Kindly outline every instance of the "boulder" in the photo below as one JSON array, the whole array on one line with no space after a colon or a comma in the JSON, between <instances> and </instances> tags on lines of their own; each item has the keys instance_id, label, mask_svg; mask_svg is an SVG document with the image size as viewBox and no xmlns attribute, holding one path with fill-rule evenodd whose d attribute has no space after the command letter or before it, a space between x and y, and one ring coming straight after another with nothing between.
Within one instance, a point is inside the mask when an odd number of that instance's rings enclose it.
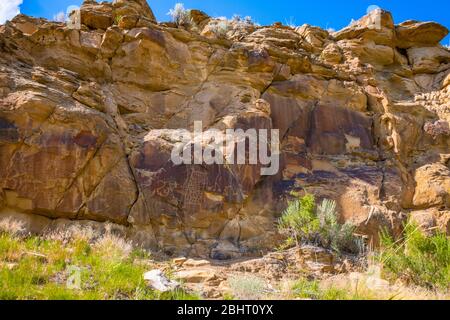
<instances>
[{"instance_id":1,"label":"boulder","mask_svg":"<svg viewBox=\"0 0 450 320\"><path fill-rule=\"evenodd\" d=\"M114 0L113 3L114 16L117 21L123 18L128 17L135 17L138 19L142 17L149 20L150 22L155 23L157 22L153 12L149 6L146 0Z\"/></svg>"},{"instance_id":2,"label":"boulder","mask_svg":"<svg viewBox=\"0 0 450 320\"><path fill-rule=\"evenodd\" d=\"M334 43L332 43L325 47L321 54L321 58L328 63L337 64L341 63L343 59L343 56L339 47L339 46Z\"/></svg>"},{"instance_id":3,"label":"boulder","mask_svg":"<svg viewBox=\"0 0 450 320\"><path fill-rule=\"evenodd\" d=\"M215 269L211 268L203 267L201 268L195 268L183 270L179 271L174 274L174 277L184 283L196 283L194 284L200 283L204 283L213 281L217 279L217 275L216 274Z\"/></svg>"},{"instance_id":4,"label":"boulder","mask_svg":"<svg viewBox=\"0 0 450 320\"><path fill-rule=\"evenodd\" d=\"M441 47L414 47L407 50L408 58L410 62L415 73L434 73L439 72L443 64L450 64L450 51L447 50Z\"/></svg>"},{"instance_id":5,"label":"boulder","mask_svg":"<svg viewBox=\"0 0 450 320\"><path fill-rule=\"evenodd\" d=\"M411 212L410 217L411 221L416 225L427 235L433 235L437 233L435 232L440 232L444 234L450 235L450 211L439 208L429 208L431 209L421 210Z\"/></svg>"},{"instance_id":6,"label":"boulder","mask_svg":"<svg viewBox=\"0 0 450 320\"><path fill-rule=\"evenodd\" d=\"M201 267L210 266L211 264L209 261L205 260L200 260L188 259L182 263L183 267L189 268L193 267L193 268L197 267Z\"/></svg>"},{"instance_id":7,"label":"boulder","mask_svg":"<svg viewBox=\"0 0 450 320\"><path fill-rule=\"evenodd\" d=\"M332 252L319 247L309 246L303 246L298 249L297 258L300 265L304 267L313 272L328 273L333 273L335 270L334 264L335 260L334 256Z\"/></svg>"},{"instance_id":8,"label":"boulder","mask_svg":"<svg viewBox=\"0 0 450 320\"><path fill-rule=\"evenodd\" d=\"M396 46L400 48L407 49L413 47L428 47L437 45L447 36L449 32L447 28L437 23L433 22L422 22L411 20L403 22L395 27L396 35Z\"/></svg>"},{"instance_id":9,"label":"boulder","mask_svg":"<svg viewBox=\"0 0 450 320\"><path fill-rule=\"evenodd\" d=\"M151 270L153 271L146 272L144 275L144 280L148 283L149 287L153 289L161 292L165 292L172 291L179 287L181 285L175 281L169 280L164 274L161 270Z\"/></svg>"},{"instance_id":10,"label":"boulder","mask_svg":"<svg viewBox=\"0 0 450 320\"><path fill-rule=\"evenodd\" d=\"M94 29L101 29L105 30L110 27L113 23L113 9L111 4L104 2L99 5L96 1L90 0L85 0L82 5L80 9L81 23L89 28Z\"/></svg>"},{"instance_id":11,"label":"boulder","mask_svg":"<svg viewBox=\"0 0 450 320\"><path fill-rule=\"evenodd\" d=\"M360 19L352 22L349 26L333 34L333 36L337 41L347 39L359 39L369 41L373 41L375 44L380 45L393 46L395 37L395 27L391 13L380 9L377 9L372 11Z\"/></svg>"},{"instance_id":12,"label":"boulder","mask_svg":"<svg viewBox=\"0 0 450 320\"><path fill-rule=\"evenodd\" d=\"M416 187L412 205L419 208L423 208L435 206L444 206L448 208L450 207L450 170L446 165L434 163L436 164L428 164L417 169L414 176Z\"/></svg>"},{"instance_id":13,"label":"boulder","mask_svg":"<svg viewBox=\"0 0 450 320\"><path fill-rule=\"evenodd\" d=\"M434 233L436 229L437 225L437 223L435 213L433 209L429 209L431 210L415 211L410 215L410 221L419 227L426 234L430 235Z\"/></svg>"}]
</instances>

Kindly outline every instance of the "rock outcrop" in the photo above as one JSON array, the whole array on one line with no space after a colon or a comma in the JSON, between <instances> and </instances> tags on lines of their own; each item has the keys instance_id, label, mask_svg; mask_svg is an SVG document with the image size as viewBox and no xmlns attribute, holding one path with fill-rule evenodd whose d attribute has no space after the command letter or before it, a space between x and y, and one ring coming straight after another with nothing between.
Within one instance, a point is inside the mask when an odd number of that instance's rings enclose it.
<instances>
[{"instance_id":1,"label":"rock outcrop","mask_svg":"<svg viewBox=\"0 0 450 320\"><path fill-rule=\"evenodd\" d=\"M449 32L438 23L409 21L396 26L389 12L376 10L343 30L333 33L307 25L295 29L279 25L257 26L248 21L225 22L195 10L191 25L158 24L145 0L117 0L112 4L86 1L81 8L81 29L70 29L64 24L20 15L0 27L0 215L25 214L49 218L48 225L60 220L90 220L123 225L137 241L172 252L181 252L195 256L227 259L273 247L278 239L275 223L293 191L307 190L318 197L336 199L344 220L350 220L376 244L380 227L398 233L407 217L424 211L448 231L450 227L450 51L438 44ZM192 129L195 121L202 121L204 128L279 129L281 140L281 168L276 176L261 176L261 165L174 165L169 158L176 141L172 130Z\"/></svg>"}]
</instances>

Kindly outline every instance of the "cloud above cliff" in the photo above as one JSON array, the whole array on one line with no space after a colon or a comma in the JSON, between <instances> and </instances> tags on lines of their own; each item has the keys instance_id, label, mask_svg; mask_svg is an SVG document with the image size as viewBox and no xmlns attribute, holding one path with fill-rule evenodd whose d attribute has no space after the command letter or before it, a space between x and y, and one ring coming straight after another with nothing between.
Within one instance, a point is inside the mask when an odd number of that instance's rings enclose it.
<instances>
[{"instance_id":1,"label":"cloud above cliff","mask_svg":"<svg viewBox=\"0 0 450 320\"><path fill-rule=\"evenodd\" d=\"M10 20L18 14L20 13L20 7L19 7L23 2L23 0L2 0L0 3L0 24L4 24L7 20Z\"/></svg>"}]
</instances>

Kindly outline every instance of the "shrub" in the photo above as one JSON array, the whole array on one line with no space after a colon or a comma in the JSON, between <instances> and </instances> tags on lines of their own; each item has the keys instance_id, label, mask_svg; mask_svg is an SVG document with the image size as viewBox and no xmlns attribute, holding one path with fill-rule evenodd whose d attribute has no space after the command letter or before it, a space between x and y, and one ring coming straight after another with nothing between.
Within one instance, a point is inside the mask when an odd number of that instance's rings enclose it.
<instances>
[{"instance_id":1,"label":"shrub","mask_svg":"<svg viewBox=\"0 0 450 320\"><path fill-rule=\"evenodd\" d=\"M285 26L286 25L291 28L294 29L297 27L295 21L295 19L291 16L288 21L286 18L285 22Z\"/></svg>"},{"instance_id":2,"label":"shrub","mask_svg":"<svg viewBox=\"0 0 450 320\"><path fill-rule=\"evenodd\" d=\"M216 37L221 38L225 38L227 33L230 29L230 25L227 19L221 19L217 21L216 21L210 25L210 31L214 33Z\"/></svg>"},{"instance_id":3,"label":"shrub","mask_svg":"<svg viewBox=\"0 0 450 320\"><path fill-rule=\"evenodd\" d=\"M296 298L307 299L320 299L321 294L320 290L319 283L318 281L310 281L306 279L302 278L301 278L294 283L292 287L292 291L294 295Z\"/></svg>"},{"instance_id":4,"label":"shrub","mask_svg":"<svg viewBox=\"0 0 450 320\"><path fill-rule=\"evenodd\" d=\"M328 199L324 199L317 209L317 214L319 218L321 227L320 232L321 240L323 247L329 247L338 252L344 251L346 252L357 253L360 249L358 242L354 235L355 228L352 224L347 222L341 225L338 221L338 215L336 209L336 202Z\"/></svg>"},{"instance_id":5,"label":"shrub","mask_svg":"<svg viewBox=\"0 0 450 320\"><path fill-rule=\"evenodd\" d=\"M119 15L115 17L114 20L115 24L118 25L119 25L123 17L120 15Z\"/></svg>"},{"instance_id":6,"label":"shrub","mask_svg":"<svg viewBox=\"0 0 450 320\"><path fill-rule=\"evenodd\" d=\"M264 279L258 277L253 275L247 275L243 276L236 276L232 277L228 280L231 289L233 293L233 297L243 300L250 300L261 299L264 295L266 287L266 283Z\"/></svg>"},{"instance_id":7,"label":"shrub","mask_svg":"<svg viewBox=\"0 0 450 320\"><path fill-rule=\"evenodd\" d=\"M278 227L281 233L287 235L287 241L293 242L289 239L294 239L297 245L301 243L306 243L318 245L331 249L339 253L344 252L357 253L361 250L357 239L354 235L354 227L351 223L339 224L336 208L336 204L333 200L324 199L322 203L316 208L314 195L308 194L301 198L289 203L288 207L283 213L279 221Z\"/></svg>"},{"instance_id":8,"label":"shrub","mask_svg":"<svg viewBox=\"0 0 450 320\"><path fill-rule=\"evenodd\" d=\"M238 28L243 28L253 26L257 25L255 24L250 16L247 16L243 18L239 15L234 15L231 20L231 24L232 23Z\"/></svg>"},{"instance_id":9,"label":"shrub","mask_svg":"<svg viewBox=\"0 0 450 320\"><path fill-rule=\"evenodd\" d=\"M320 222L315 213L315 200L313 195L308 194L301 198L289 203L287 208L283 213L279 220L278 227L281 233L295 240L296 244L298 245L302 242L315 242L318 233L320 228Z\"/></svg>"},{"instance_id":10,"label":"shrub","mask_svg":"<svg viewBox=\"0 0 450 320\"><path fill-rule=\"evenodd\" d=\"M182 26L189 25L191 22L191 17L190 10L186 10L183 3L176 3L174 7L174 8L169 10L168 15L171 16L173 22L178 26Z\"/></svg>"},{"instance_id":11,"label":"shrub","mask_svg":"<svg viewBox=\"0 0 450 320\"><path fill-rule=\"evenodd\" d=\"M381 252L380 257L384 270L390 278L402 278L412 282L417 285L426 287L430 289L450 289L450 240L443 232L437 232L432 236L426 236L421 229L409 220L404 229L404 237L398 241L395 241L386 230L381 233Z\"/></svg>"},{"instance_id":12,"label":"shrub","mask_svg":"<svg viewBox=\"0 0 450 320\"><path fill-rule=\"evenodd\" d=\"M210 22L209 27L210 31L214 33L216 37L221 38L225 38L228 32L232 31L234 34L238 34L247 33L254 28L257 24L253 22L251 17L247 16L243 18L239 15L234 15L231 20L225 17L221 17L217 18Z\"/></svg>"}]
</instances>

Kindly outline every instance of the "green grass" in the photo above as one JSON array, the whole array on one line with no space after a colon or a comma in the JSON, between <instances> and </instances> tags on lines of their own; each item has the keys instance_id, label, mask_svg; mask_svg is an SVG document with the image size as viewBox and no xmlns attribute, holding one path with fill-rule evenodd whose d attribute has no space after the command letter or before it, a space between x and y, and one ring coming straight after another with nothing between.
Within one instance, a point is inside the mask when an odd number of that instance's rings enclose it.
<instances>
[{"instance_id":1,"label":"green grass","mask_svg":"<svg viewBox=\"0 0 450 320\"><path fill-rule=\"evenodd\" d=\"M410 222L405 225L404 237L396 242L387 232L383 232L381 238L382 250L380 256L380 260L388 277L393 279L400 278L412 282L413 284L431 289L450 290L450 238L444 233L437 231L431 236L426 235L413 223Z\"/></svg>"},{"instance_id":2,"label":"green grass","mask_svg":"<svg viewBox=\"0 0 450 320\"><path fill-rule=\"evenodd\" d=\"M305 299L320 300L372 300L376 298L365 292L360 293L333 287L322 288L317 280L310 280L303 278L301 278L294 283L292 287L292 291L295 298Z\"/></svg>"},{"instance_id":3,"label":"green grass","mask_svg":"<svg viewBox=\"0 0 450 320\"><path fill-rule=\"evenodd\" d=\"M0 233L0 299L17 300L29 299L52 300L80 299L85 300L112 300L121 299L152 300L156 299L183 300L198 299L198 297L179 291L167 293L159 293L148 288L143 279L143 275L148 269L149 254L143 250L131 249L116 239L107 237L95 243L91 243L83 239L75 239L67 243L60 240L51 240L38 237L19 238L6 233ZM79 268L80 272L81 285L79 289L72 289L67 286L67 281L72 274L69 269L74 267Z\"/></svg>"}]
</instances>

